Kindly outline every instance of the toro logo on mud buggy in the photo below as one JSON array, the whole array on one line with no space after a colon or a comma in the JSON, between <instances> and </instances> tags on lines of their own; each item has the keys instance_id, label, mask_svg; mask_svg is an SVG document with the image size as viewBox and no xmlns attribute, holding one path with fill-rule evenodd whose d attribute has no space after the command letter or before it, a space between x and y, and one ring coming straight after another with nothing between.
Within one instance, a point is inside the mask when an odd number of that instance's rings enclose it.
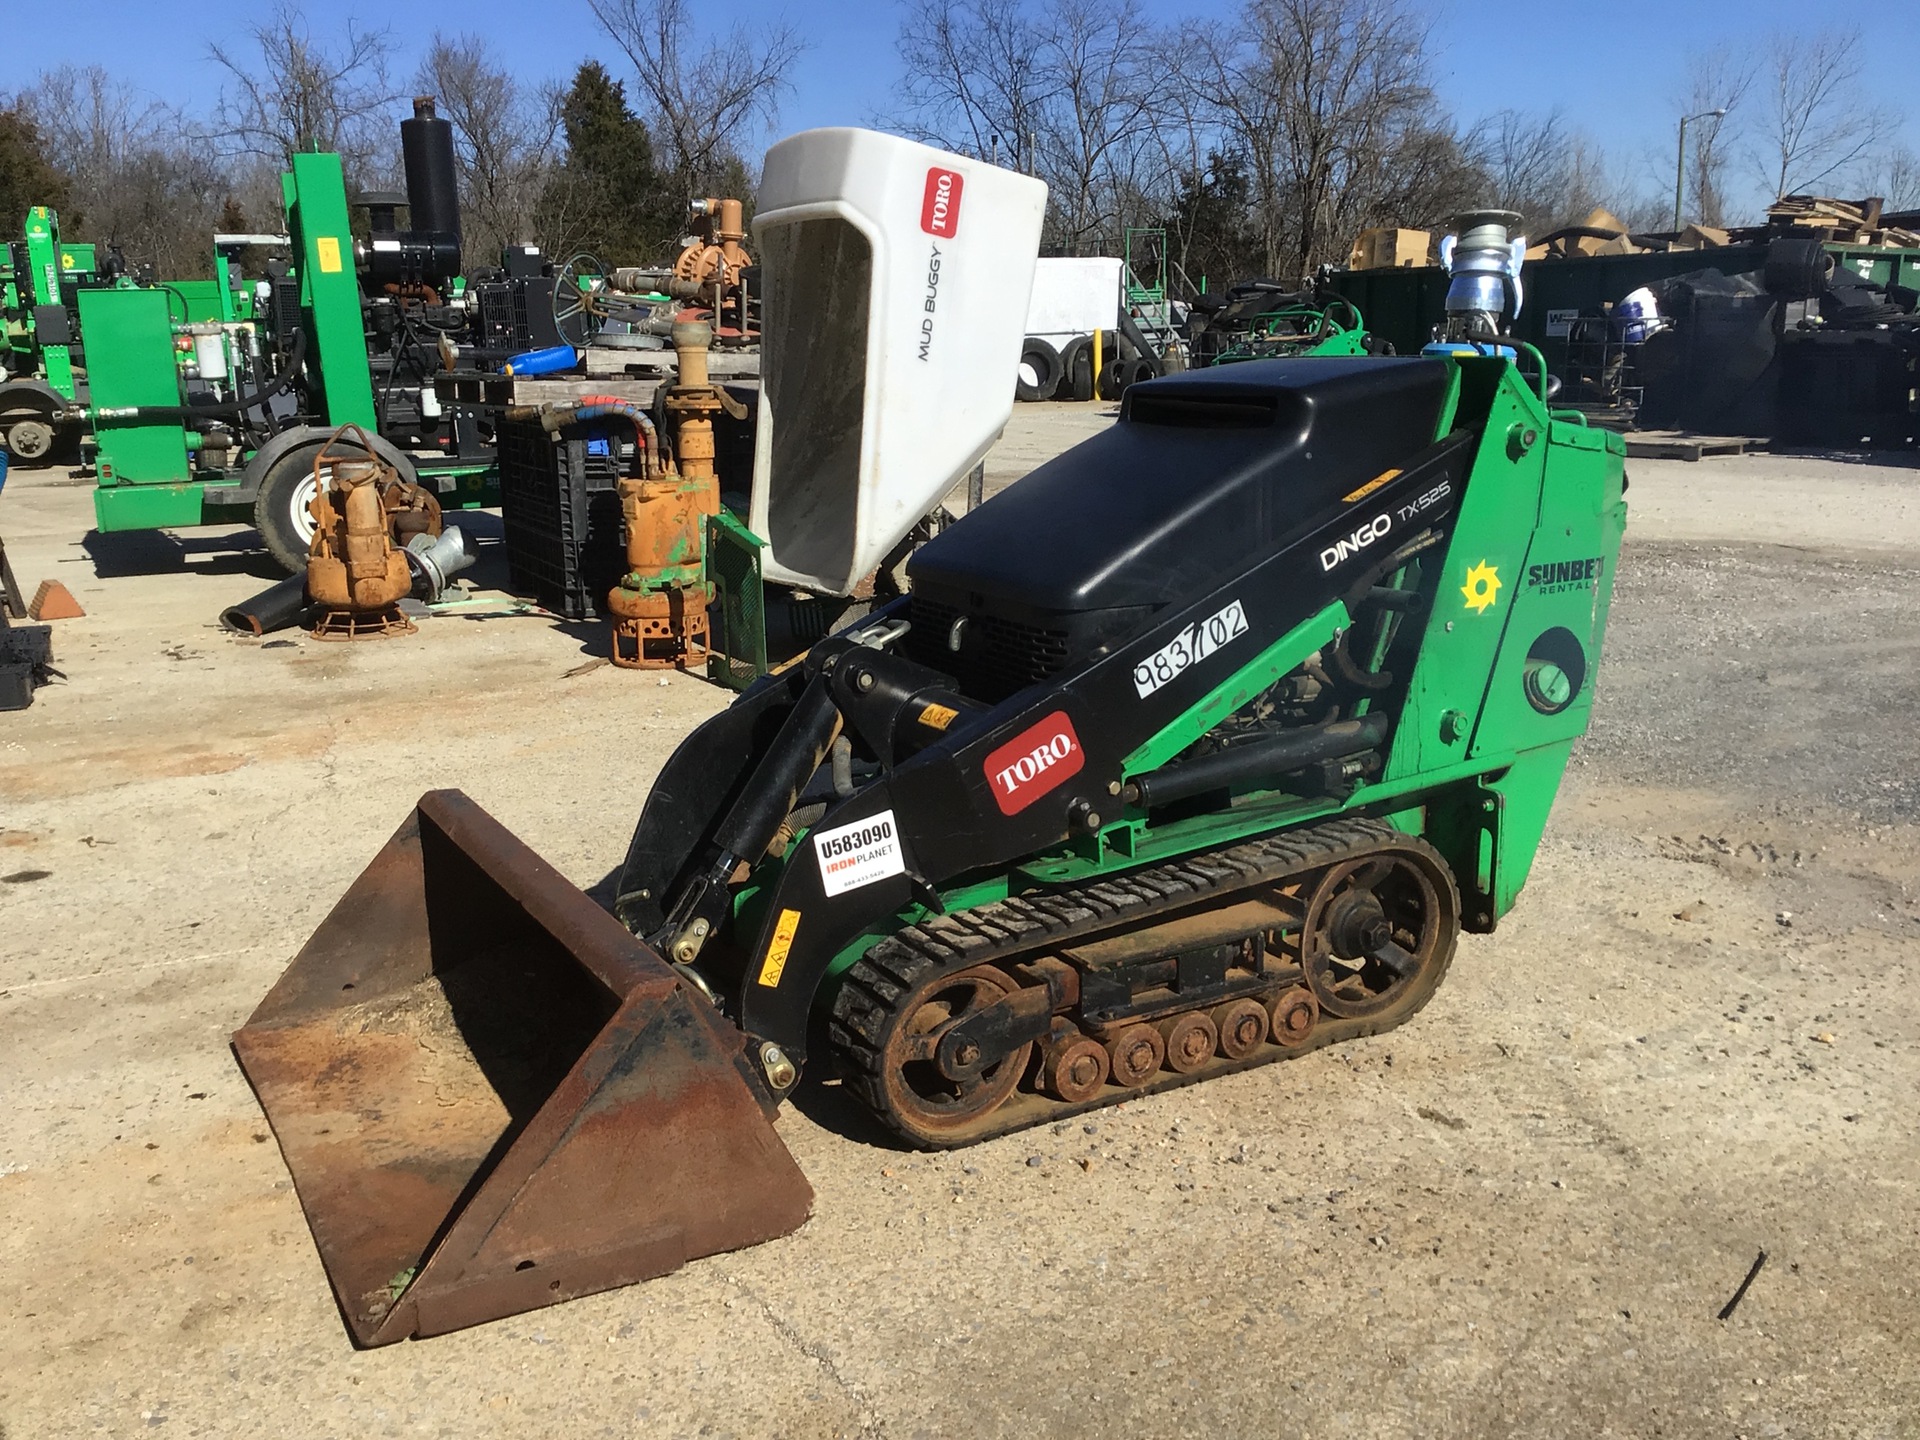
<instances>
[{"instance_id":1,"label":"toro logo on mud buggy","mask_svg":"<svg viewBox=\"0 0 1920 1440\"><path fill-rule=\"evenodd\" d=\"M1065 712L1055 712L985 757L984 772L1002 814L1015 815L1083 769L1084 753L1070 721Z\"/></svg>"},{"instance_id":2,"label":"toro logo on mud buggy","mask_svg":"<svg viewBox=\"0 0 1920 1440\"><path fill-rule=\"evenodd\" d=\"M924 232L943 239L956 236L964 181L960 173L937 167L927 171L920 225Z\"/></svg>"}]
</instances>

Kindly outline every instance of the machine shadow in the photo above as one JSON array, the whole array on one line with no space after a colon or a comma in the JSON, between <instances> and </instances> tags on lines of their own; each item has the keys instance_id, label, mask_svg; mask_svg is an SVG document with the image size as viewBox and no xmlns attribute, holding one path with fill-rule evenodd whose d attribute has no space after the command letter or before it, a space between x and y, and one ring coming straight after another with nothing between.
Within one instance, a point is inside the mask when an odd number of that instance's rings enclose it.
<instances>
[{"instance_id":1,"label":"machine shadow","mask_svg":"<svg viewBox=\"0 0 1920 1440\"><path fill-rule=\"evenodd\" d=\"M106 533L90 529L79 543L100 579L123 578L180 573L216 575L252 575L268 583L283 578L280 569L263 547L256 531L248 530L216 537L183 537L165 529Z\"/></svg>"}]
</instances>

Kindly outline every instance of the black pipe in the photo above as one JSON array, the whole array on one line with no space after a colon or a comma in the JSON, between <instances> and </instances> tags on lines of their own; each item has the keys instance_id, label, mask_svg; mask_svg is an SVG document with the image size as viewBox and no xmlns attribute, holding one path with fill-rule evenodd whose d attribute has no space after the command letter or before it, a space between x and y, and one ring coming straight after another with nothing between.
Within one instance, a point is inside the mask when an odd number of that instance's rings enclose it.
<instances>
[{"instance_id":1,"label":"black pipe","mask_svg":"<svg viewBox=\"0 0 1920 1440\"><path fill-rule=\"evenodd\" d=\"M220 616L221 623L228 629L239 633L263 636L296 623L307 607L306 578L304 572L281 581L246 601L223 610Z\"/></svg>"},{"instance_id":2,"label":"black pipe","mask_svg":"<svg viewBox=\"0 0 1920 1440\"><path fill-rule=\"evenodd\" d=\"M139 406L126 411L112 410L108 412L115 419L126 418L137 422L203 419L224 416L241 417L248 410L261 406L285 389L299 373L305 359L306 335L304 328L297 331L285 365L277 376L265 387L251 395L237 397L230 401L193 403L176 406Z\"/></svg>"},{"instance_id":3,"label":"black pipe","mask_svg":"<svg viewBox=\"0 0 1920 1440\"><path fill-rule=\"evenodd\" d=\"M450 246L451 263L443 272L448 275L458 274L461 233L453 128L449 121L437 116L433 97L419 97L414 100L414 116L400 124L403 157L409 205L409 228L413 238L437 249Z\"/></svg>"},{"instance_id":4,"label":"black pipe","mask_svg":"<svg viewBox=\"0 0 1920 1440\"><path fill-rule=\"evenodd\" d=\"M1131 803L1150 808L1227 787L1237 781L1287 774L1318 762L1372 749L1382 744L1389 730L1389 717L1377 711L1359 719L1339 721L1262 742L1232 747L1189 761L1169 765L1132 781L1123 796Z\"/></svg>"}]
</instances>

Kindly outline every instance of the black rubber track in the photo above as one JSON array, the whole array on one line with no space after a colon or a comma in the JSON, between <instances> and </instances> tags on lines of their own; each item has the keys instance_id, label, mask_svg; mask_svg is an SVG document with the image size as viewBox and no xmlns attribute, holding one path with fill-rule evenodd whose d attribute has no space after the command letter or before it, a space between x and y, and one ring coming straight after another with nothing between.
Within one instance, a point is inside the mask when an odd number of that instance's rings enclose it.
<instances>
[{"instance_id":1,"label":"black rubber track","mask_svg":"<svg viewBox=\"0 0 1920 1440\"><path fill-rule=\"evenodd\" d=\"M952 915L930 918L884 939L849 969L834 1002L828 1033L844 1083L879 1119L910 1143L925 1148L957 1147L1147 1094L1300 1055L1332 1043L1390 1030L1418 1013L1445 977L1458 936L1459 897L1446 862L1427 843L1376 820L1347 818L1303 826L1228 849L1184 858L1071 889L1031 893ZM1096 1098L1073 1105L1024 1088L971 1129L930 1137L892 1113L881 1081L886 1043L901 1000L933 977L983 964L1004 964L1069 942L1132 928L1212 898L1223 902L1238 891L1312 874L1348 858L1388 850L1416 853L1427 860L1443 885L1443 903L1450 903L1452 924L1431 967L1431 980L1416 987L1405 1003L1364 1019L1343 1020L1324 1015L1305 1044L1287 1049L1270 1041L1242 1060L1215 1059L1193 1075L1164 1071L1139 1088L1108 1084Z\"/></svg>"}]
</instances>

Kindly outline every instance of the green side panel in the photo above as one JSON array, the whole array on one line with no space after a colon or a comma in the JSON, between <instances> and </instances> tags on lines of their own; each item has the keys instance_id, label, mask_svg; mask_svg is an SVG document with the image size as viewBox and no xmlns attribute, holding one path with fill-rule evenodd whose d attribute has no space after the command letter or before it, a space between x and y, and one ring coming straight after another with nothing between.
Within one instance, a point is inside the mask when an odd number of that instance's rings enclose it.
<instances>
[{"instance_id":1,"label":"green side panel","mask_svg":"<svg viewBox=\"0 0 1920 1440\"><path fill-rule=\"evenodd\" d=\"M282 178L288 201L288 225L297 247L303 309L309 344L307 371L312 378L315 407L330 427L353 422L373 431L376 415L340 156L331 152L294 155L291 175Z\"/></svg>"},{"instance_id":2,"label":"green side panel","mask_svg":"<svg viewBox=\"0 0 1920 1440\"><path fill-rule=\"evenodd\" d=\"M1446 550L1438 593L1383 778L1390 783L1464 761L1511 611L1515 585L1523 570L1540 501L1549 419L1536 398L1504 360L1461 360L1461 418L1469 423L1484 413L1485 427L1472 464L1454 535ZM1516 456L1512 433L1533 431L1536 443Z\"/></svg>"},{"instance_id":3,"label":"green side panel","mask_svg":"<svg viewBox=\"0 0 1920 1440\"><path fill-rule=\"evenodd\" d=\"M185 319L188 323L216 322L225 319L226 306L221 288L217 280L175 280L167 283L167 288L180 297L174 301L174 319L181 319L181 308L184 303Z\"/></svg>"},{"instance_id":4,"label":"green side panel","mask_svg":"<svg viewBox=\"0 0 1920 1440\"><path fill-rule=\"evenodd\" d=\"M1504 915L1511 909L1528 876L1571 753L1572 739L1519 754L1504 775L1487 787L1499 795L1498 828L1494 844L1493 914Z\"/></svg>"},{"instance_id":5,"label":"green side panel","mask_svg":"<svg viewBox=\"0 0 1920 1440\"><path fill-rule=\"evenodd\" d=\"M140 406L179 406L181 398L165 289L83 289L78 298L82 329L88 339L90 399L95 411ZM184 431L179 421L142 423L95 419L95 432L99 447L99 481L102 486L186 482L190 477Z\"/></svg>"},{"instance_id":6,"label":"green side panel","mask_svg":"<svg viewBox=\"0 0 1920 1440\"><path fill-rule=\"evenodd\" d=\"M1470 754L1478 759L1583 735L1589 722L1617 558L1625 526L1625 506L1621 491L1624 466L1623 443L1610 432L1555 421L1551 426L1541 518L1524 566L1511 577L1510 618ZM1566 707L1547 714L1546 709L1564 702Z\"/></svg>"},{"instance_id":7,"label":"green side panel","mask_svg":"<svg viewBox=\"0 0 1920 1440\"><path fill-rule=\"evenodd\" d=\"M94 504L97 528L104 533L199 525L207 522L202 486L199 482L164 484L125 484L94 489ZM102 461L107 451L103 442Z\"/></svg>"},{"instance_id":8,"label":"green side panel","mask_svg":"<svg viewBox=\"0 0 1920 1440\"><path fill-rule=\"evenodd\" d=\"M705 565L707 578L715 586L715 601L710 613L711 636L707 678L735 690L743 690L767 670L765 615L760 553L765 543L725 509L707 520Z\"/></svg>"},{"instance_id":9,"label":"green side panel","mask_svg":"<svg viewBox=\"0 0 1920 1440\"><path fill-rule=\"evenodd\" d=\"M97 270L96 246L91 243L64 243L60 244L60 270L63 275L69 277L94 274Z\"/></svg>"}]
</instances>

